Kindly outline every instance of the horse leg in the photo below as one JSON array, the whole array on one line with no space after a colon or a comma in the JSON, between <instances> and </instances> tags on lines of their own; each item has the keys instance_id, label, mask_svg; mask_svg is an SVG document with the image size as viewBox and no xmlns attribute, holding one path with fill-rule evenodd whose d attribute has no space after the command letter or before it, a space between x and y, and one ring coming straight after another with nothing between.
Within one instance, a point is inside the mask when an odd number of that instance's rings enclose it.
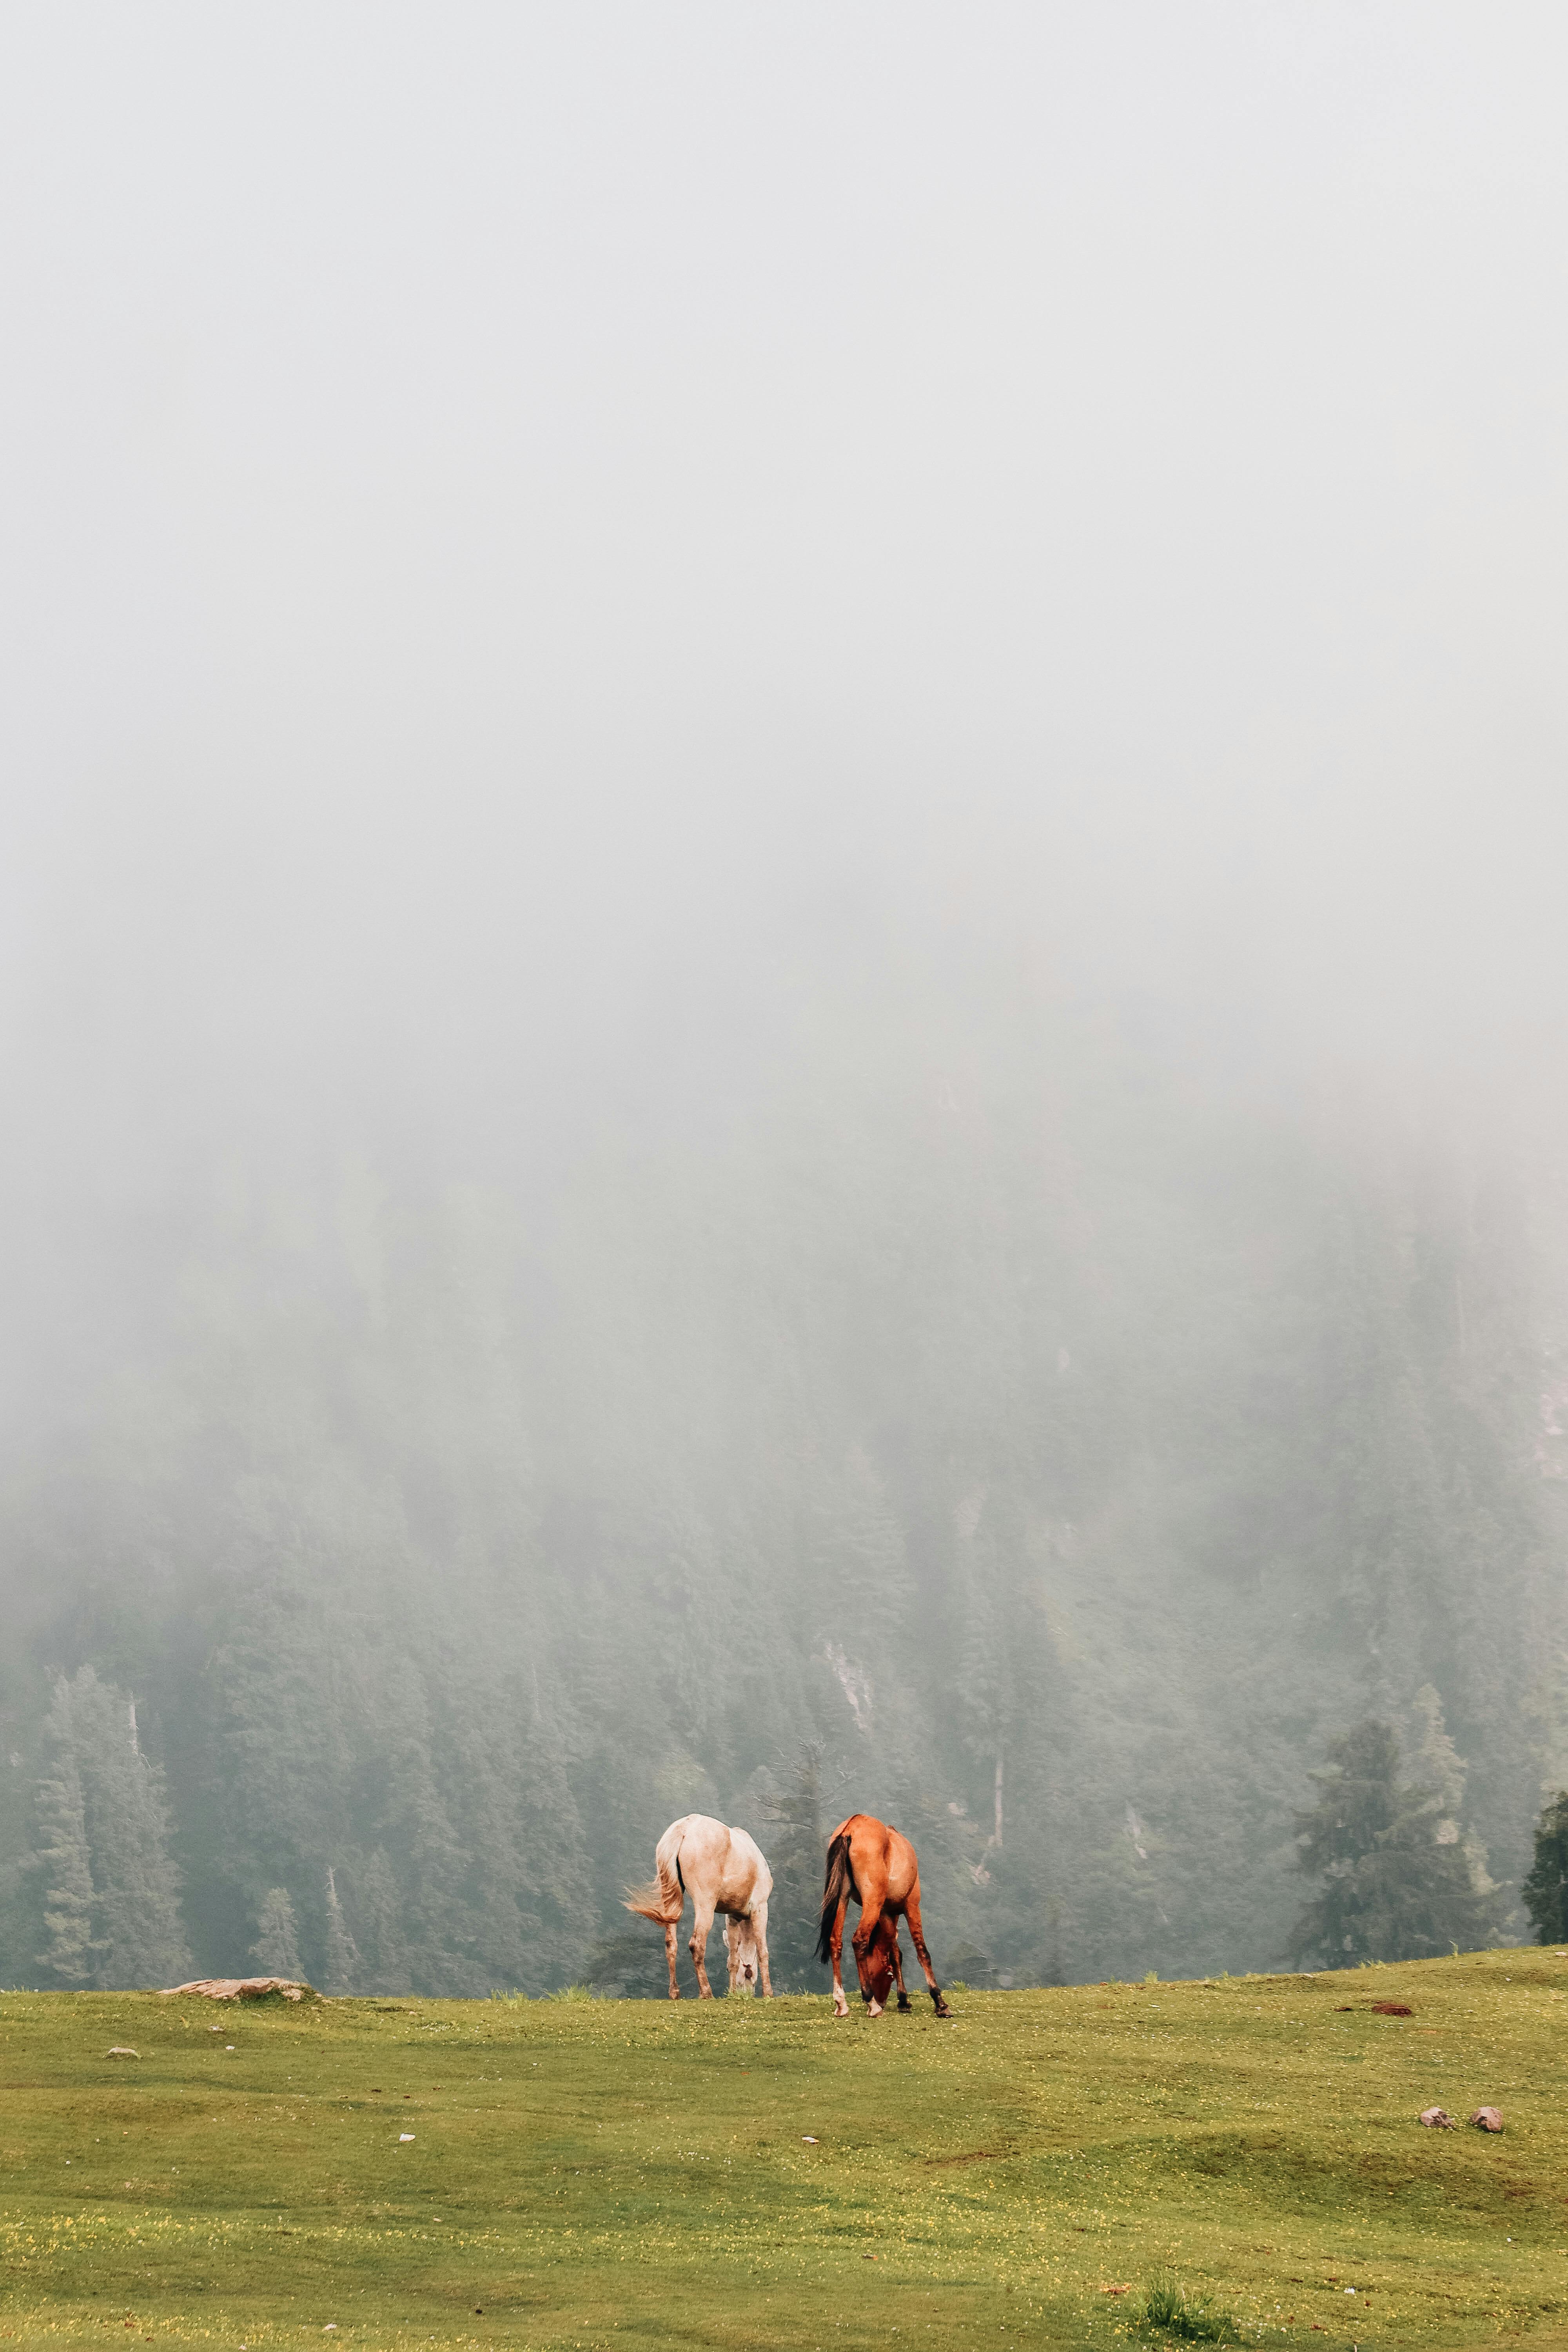
<instances>
[{"instance_id":1,"label":"horse leg","mask_svg":"<svg viewBox=\"0 0 1568 2352\"><path fill-rule=\"evenodd\" d=\"M713 1999L712 1990L705 1967L705 1949L713 1917L713 1908L710 1902L698 1900L693 1930L689 1947L700 1987L700 1999Z\"/></svg>"},{"instance_id":2,"label":"horse leg","mask_svg":"<svg viewBox=\"0 0 1568 2352\"><path fill-rule=\"evenodd\" d=\"M905 1906L905 1913L913 1943L921 1966L937 2017L947 2018L950 2012L934 1973L924 1939L917 1895L912 1894Z\"/></svg>"},{"instance_id":3,"label":"horse leg","mask_svg":"<svg viewBox=\"0 0 1568 2352\"><path fill-rule=\"evenodd\" d=\"M896 1922L891 1948L893 1970L897 1987L898 1999L897 2005L900 2012L908 2012L911 2006L903 1980L900 1942Z\"/></svg>"},{"instance_id":4,"label":"horse leg","mask_svg":"<svg viewBox=\"0 0 1568 2352\"><path fill-rule=\"evenodd\" d=\"M849 2013L841 1981L841 1958L844 1925L847 1900L847 1891L840 1901L836 1914L830 1939L830 1952L835 2012L837 2017L847 2017Z\"/></svg>"},{"instance_id":5,"label":"horse leg","mask_svg":"<svg viewBox=\"0 0 1568 2352\"><path fill-rule=\"evenodd\" d=\"M665 1935L669 1982L669 1999L677 2001L679 1998L677 1970L678 1938L678 1922L667 1922Z\"/></svg>"},{"instance_id":6,"label":"horse leg","mask_svg":"<svg viewBox=\"0 0 1568 2352\"><path fill-rule=\"evenodd\" d=\"M883 1906L883 1899L867 1891L863 1895L862 1907L859 1921L852 1939L863 2000L867 2001L868 2016L875 2018L882 2014L882 2003L872 1996L868 1980L867 1959Z\"/></svg>"},{"instance_id":7,"label":"horse leg","mask_svg":"<svg viewBox=\"0 0 1568 2352\"><path fill-rule=\"evenodd\" d=\"M763 1995L764 1999L772 1999L768 1948L766 1939L767 1906L765 1899L752 1907L752 1918L757 1951Z\"/></svg>"}]
</instances>

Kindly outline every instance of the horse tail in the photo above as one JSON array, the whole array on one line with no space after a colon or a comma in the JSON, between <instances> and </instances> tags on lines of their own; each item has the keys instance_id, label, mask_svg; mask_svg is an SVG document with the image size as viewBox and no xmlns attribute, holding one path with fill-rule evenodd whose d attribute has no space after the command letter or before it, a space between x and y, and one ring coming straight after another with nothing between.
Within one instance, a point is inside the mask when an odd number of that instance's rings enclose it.
<instances>
[{"instance_id":1,"label":"horse tail","mask_svg":"<svg viewBox=\"0 0 1568 2352\"><path fill-rule=\"evenodd\" d=\"M639 1887L629 1887L626 1890L625 1907L635 1914L664 1925L679 1920L684 1905L685 1891L678 1857L673 1871L662 1854L658 1859L658 1874L654 1880Z\"/></svg>"},{"instance_id":2,"label":"horse tail","mask_svg":"<svg viewBox=\"0 0 1568 2352\"><path fill-rule=\"evenodd\" d=\"M839 1832L830 1843L827 1852L825 1887L820 1917L816 1956L823 1963L830 1959L833 1924L847 1888L853 1892L848 1832L845 1830Z\"/></svg>"}]
</instances>

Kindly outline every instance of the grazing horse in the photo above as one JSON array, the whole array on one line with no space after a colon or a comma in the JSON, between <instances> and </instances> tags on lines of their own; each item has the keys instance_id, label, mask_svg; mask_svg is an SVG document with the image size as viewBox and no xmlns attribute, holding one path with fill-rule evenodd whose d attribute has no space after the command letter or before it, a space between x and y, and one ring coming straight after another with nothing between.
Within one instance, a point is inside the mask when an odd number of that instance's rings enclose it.
<instances>
[{"instance_id":1,"label":"grazing horse","mask_svg":"<svg viewBox=\"0 0 1568 2352\"><path fill-rule=\"evenodd\" d=\"M688 1889L693 1897L695 1916L689 1948L702 2000L713 1997L703 1957L715 1912L726 1915L725 1933L730 1991L754 1988L760 1971L763 1995L772 1998L766 1931L767 1904L773 1882L765 1860L750 1834L699 1813L675 1821L658 1841L655 1881L626 1891L626 1908L664 1926L671 2000L679 1999L677 1973L677 1932Z\"/></svg>"},{"instance_id":2,"label":"grazing horse","mask_svg":"<svg viewBox=\"0 0 1568 2352\"><path fill-rule=\"evenodd\" d=\"M918 1862L911 1843L895 1829L869 1816L856 1813L841 1824L829 1840L817 1951L818 1959L831 1961L836 2015L849 2014L841 1982L840 1967L845 1911L851 1895L860 1902L860 1919L852 1939L862 1996L873 2019L882 2013L890 1987L897 1979L900 2010L909 2010L899 1960L898 1919L906 1918L938 2017L950 2014L931 1963L921 1926Z\"/></svg>"}]
</instances>

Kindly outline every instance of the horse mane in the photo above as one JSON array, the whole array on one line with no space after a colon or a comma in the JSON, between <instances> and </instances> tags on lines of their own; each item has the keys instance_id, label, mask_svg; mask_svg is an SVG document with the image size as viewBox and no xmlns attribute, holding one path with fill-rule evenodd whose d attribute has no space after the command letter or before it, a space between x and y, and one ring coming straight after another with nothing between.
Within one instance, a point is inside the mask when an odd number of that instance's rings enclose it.
<instances>
[{"instance_id":1,"label":"horse mane","mask_svg":"<svg viewBox=\"0 0 1568 2352\"><path fill-rule=\"evenodd\" d=\"M824 1964L830 1959L833 1924L847 1886L853 1892L853 1881L849 1853L849 1838L847 1825L837 1832L828 1845L824 1895L820 1916L816 1957Z\"/></svg>"}]
</instances>

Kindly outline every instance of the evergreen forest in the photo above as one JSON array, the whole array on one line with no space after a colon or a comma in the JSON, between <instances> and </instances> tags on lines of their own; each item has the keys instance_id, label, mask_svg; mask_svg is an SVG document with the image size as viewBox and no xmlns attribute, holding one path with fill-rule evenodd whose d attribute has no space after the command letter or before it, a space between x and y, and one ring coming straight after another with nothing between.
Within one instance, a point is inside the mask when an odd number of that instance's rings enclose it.
<instances>
[{"instance_id":1,"label":"evergreen forest","mask_svg":"<svg viewBox=\"0 0 1568 2352\"><path fill-rule=\"evenodd\" d=\"M1428 1941L1521 1937L1535 1817L1563 1778L1563 1379L1536 1199L1517 1168L1387 1107L1236 1084L1121 1013L994 971L879 991L874 976L804 996L713 1086L595 1106L550 1150L407 1141L371 1118L192 1157L179 1185L81 1250L84 1285L122 1259L137 1269L79 1381L10 1449L1 1500L0 1975L14 1984L109 1986L265 1968L345 1991L661 1993L662 1939L620 1907L668 1820L697 1809L750 1828L772 1860L774 1984L821 1987L812 1951L825 1832L852 1809L883 1813L916 1840L938 1969L1003 1987L1375 1958L1394 1883L1417 1848L1445 1890ZM1370 1806L1382 1860L1358 1878L1338 1827L1350 1802Z\"/></svg>"}]
</instances>

